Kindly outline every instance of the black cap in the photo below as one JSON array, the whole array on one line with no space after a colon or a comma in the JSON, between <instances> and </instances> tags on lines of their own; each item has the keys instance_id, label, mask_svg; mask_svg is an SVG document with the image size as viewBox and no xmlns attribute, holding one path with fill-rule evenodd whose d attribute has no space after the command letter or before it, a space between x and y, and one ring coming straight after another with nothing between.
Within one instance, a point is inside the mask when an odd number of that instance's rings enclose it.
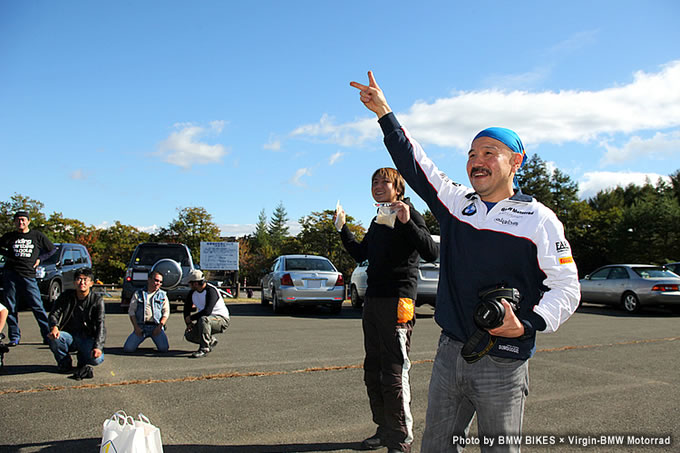
<instances>
[{"instance_id":1,"label":"black cap","mask_svg":"<svg viewBox=\"0 0 680 453\"><path fill-rule=\"evenodd\" d=\"M26 211L20 210L22 211L17 211L14 215L13 219L15 220L19 217L25 217L30 220L30 217L28 212Z\"/></svg>"}]
</instances>

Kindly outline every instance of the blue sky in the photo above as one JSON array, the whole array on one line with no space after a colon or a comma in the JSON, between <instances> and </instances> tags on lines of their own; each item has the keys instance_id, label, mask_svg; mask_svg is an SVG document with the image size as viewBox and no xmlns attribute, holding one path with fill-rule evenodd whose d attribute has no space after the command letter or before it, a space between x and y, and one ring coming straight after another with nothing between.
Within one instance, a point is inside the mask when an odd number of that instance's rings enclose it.
<instances>
[{"instance_id":1,"label":"blue sky","mask_svg":"<svg viewBox=\"0 0 680 453\"><path fill-rule=\"evenodd\" d=\"M536 154L577 181L585 198L599 189L666 176L680 168L680 5L677 1L467 2L452 1L384 2L262 1L258 2L190 1L0 1L0 149L3 171L0 200L19 193L44 202L46 215L56 212L102 228L118 221L147 230L168 224L182 207L203 206L228 236L250 233L262 209L269 217L280 202L286 208L294 234L298 218L340 204L367 227L374 213L369 178L377 167L392 166L374 116L363 107L349 81L367 82L366 72L372 69L393 110L441 169L457 182L469 183L464 170L467 149L475 132L492 125L514 128L522 138L529 154ZM422 212L424 204L415 198L415 206Z\"/></svg>"}]
</instances>

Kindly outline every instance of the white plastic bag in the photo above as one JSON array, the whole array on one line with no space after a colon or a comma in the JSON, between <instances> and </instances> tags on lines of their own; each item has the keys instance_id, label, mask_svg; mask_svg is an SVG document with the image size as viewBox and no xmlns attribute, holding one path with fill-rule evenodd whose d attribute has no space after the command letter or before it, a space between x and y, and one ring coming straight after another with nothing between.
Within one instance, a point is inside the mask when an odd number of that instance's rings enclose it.
<instances>
[{"instance_id":1,"label":"white plastic bag","mask_svg":"<svg viewBox=\"0 0 680 453\"><path fill-rule=\"evenodd\" d=\"M162 453L163 451L160 434L160 430L149 422L149 419L140 413L138 420L134 420L133 417L129 416L123 411L117 411L111 418L106 420L103 424L100 453Z\"/></svg>"}]
</instances>

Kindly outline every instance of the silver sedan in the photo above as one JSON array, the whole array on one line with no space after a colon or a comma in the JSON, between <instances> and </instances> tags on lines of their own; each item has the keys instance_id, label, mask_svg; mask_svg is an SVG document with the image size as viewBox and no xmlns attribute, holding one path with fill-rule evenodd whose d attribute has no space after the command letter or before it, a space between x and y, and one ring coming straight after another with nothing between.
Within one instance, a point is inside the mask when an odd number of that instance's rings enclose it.
<instances>
[{"instance_id":1,"label":"silver sedan","mask_svg":"<svg viewBox=\"0 0 680 453\"><path fill-rule=\"evenodd\" d=\"M668 306L675 309L680 308L680 277L662 266L633 264L622 264L601 267L580 281L581 287L581 298L583 302L599 303L614 305L621 305L627 312L632 313L638 312L643 306L660 305Z\"/></svg>"},{"instance_id":2,"label":"silver sedan","mask_svg":"<svg viewBox=\"0 0 680 453\"><path fill-rule=\"evenodd\" d=\"M285 255L277 258L272 265L268 273L262 278L262 290L261 303L266 306L271 300L274 313L279 313L287 306L302 304L321 305L328 305L334 314L340 313L345 294L343 276L327 258L314 255Z\"/></svg>"}]
</instances>

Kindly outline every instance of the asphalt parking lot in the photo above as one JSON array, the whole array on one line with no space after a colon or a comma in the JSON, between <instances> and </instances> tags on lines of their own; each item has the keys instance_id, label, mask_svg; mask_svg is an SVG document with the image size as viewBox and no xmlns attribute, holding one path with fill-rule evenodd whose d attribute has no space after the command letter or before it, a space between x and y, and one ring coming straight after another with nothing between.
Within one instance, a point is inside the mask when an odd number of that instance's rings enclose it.
<instances>
[{"instance_id":1,"label":"asphalt parking lot","mask_svg":"<svg viewBox=\"0 0 680 453\"><path fill-rule=\"evenodd\" d=\"M29 312L19 313L24 339L6 357L7 366L0 377L0 452L51 452L98 451L102 422L120 408L133 416L141 412L160 428L165 452L350 452L358 449L360 440L374 433L362 379L362 339L360 316L346 304L340 317L321 309L306 309L275 316L256 299L227 304L232 314L231 325L211 354L201 360L188 358L195 346L183 340L181 315L173 312L169 324L170 353L157 356L149 339L138 354L124 355L121 348L132 327L126 314L114 313L114 303L107 307L107 339L104 364L95 368L94 380L74 381L56 371L50 350L39 341L37 325ZM680 451L680 360L680 316L658 310L630 316L617 309L586 305L555 334L539 335L538 350L531 362L531 388L525 413L523 451L604 452ZM421 307L412 342L412 409L415 421L414 452L418 452L424 423L428 383L439 332L428 307ZM479 451L473 426L467 451ZM672 445L650 446L655 439L669 440Z\"/></svg>"}]
</instances>

